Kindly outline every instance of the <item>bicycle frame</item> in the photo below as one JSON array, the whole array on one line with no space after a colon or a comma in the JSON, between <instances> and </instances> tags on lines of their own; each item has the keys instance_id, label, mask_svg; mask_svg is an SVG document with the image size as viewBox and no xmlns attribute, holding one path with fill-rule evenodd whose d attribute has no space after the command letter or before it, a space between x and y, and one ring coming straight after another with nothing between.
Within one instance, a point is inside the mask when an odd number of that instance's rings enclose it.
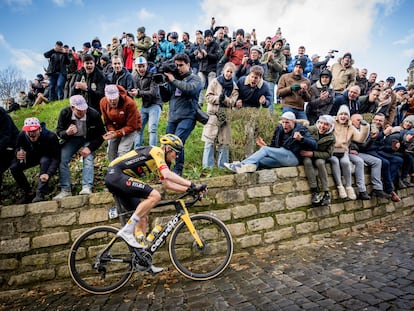
<instances>
[{"instance_id":1,"label":"bicycle frame","mask_svg":"<svg viewBox=\"0 0 414 311\"><path fill-rule=\"evenodd\" d=\"M169 235L180 221L183 220L198 246L199 248L203 248L203 243L198 234L190 218L190 215L187 208L192 206L200 199L200 195L194 196L192 200L184 201L184 197L188 196L188 193L184 193L176 198L177 199L160 201L154 208L173 205L177 213L168 222L157 236L151 243L146 250L148 252L152 255L161 247L166 240ZM130 213L125 210L119 199L120 198L115 197L116 203L122 211L120 211L119 216L122 224L122 217ZM108 246L109 247L115 241L111 241ZM104 249L102 253L106 252Z\"/></svg>"}]
</instances>

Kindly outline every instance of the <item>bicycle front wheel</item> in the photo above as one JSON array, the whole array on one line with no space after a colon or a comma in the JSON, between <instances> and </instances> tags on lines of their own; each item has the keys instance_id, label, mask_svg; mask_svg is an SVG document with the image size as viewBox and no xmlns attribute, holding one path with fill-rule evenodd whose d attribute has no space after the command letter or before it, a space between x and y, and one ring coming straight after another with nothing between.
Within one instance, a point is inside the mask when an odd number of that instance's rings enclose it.
<instances>
[{"instance_id":1,"label":"bicycle front wheel","mask_svg":"<svg viewBox=\"0 0 414 311\"><path fill-rule=\"evenodd\" d=\"M190 216L195 228L203 243L203 248L199 247L183 221L179 223L172 233L169 245L169 251L171 260L176 269L183 275L188 278L195 280L208 280L218 276L224 271L230 262L233 252L233 243L231 235L225 224L215 216L203 214L199 214Z\"/></svg>"},{"instance_id":2,"label":"bicycle front wheel","mask_svg":"<svg viewBox=\"0 0 414 311\"><path fill-rule=\"evenodd\" d=\"M128 244L123 239L116 236L118 229L110 226L99 226L88 230L79 236L75 241L70 250L68 258L69 271L72 278L79 287L88 292L94 294L107 294L117 290L126 284L131 277L133 272L132 256L133 252Z\"/></svg>"}]
</instances>

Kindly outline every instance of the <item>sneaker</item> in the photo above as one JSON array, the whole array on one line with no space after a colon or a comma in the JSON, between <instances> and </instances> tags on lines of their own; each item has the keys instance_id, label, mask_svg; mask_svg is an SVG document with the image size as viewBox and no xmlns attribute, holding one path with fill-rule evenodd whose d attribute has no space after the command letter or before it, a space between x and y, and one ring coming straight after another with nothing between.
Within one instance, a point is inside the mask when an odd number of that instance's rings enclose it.
<instances>
[{"instance_id":1,"label":"sneaker","mask_svg":"<svg viewBox=\"0 0 414 311\"><path fill-rule=\"evenodd\" d=\"M148 272L154 275L163 271L164 269L160 267L157 267L153 265L151 265L150 270L149 268Z\"/></svg>"},{"instance_id":2,"label":"sneaker","mask_svg":"<svg viewBox=\"0 0 414 311\"><path fill-rule=\"evenodd\" d=\"M401 200L399 196L398 196L396 192L392 191L390 194L391 196L391 200L394 202L400 202Z\"/></svg>"},{"instance_id":3,"label":"sneaker","mask_svg":"<svg viewBox=\"0 0 414 311\"><path fill-rule=\"evenodd\" d=\"M60 200L64 198L72 195L72 193L71 192L66 190L62 190L59 194L54 197L53 196L53 200Z\"/></svg>"},{"instance_id":4,"label":"sneaker","mask_svg":"<svg viewBox=\"0 0 414 311\"><path fill-rule=\"evenodd\" d=\"M346 190L345 192L345 188L341 185L342 186L337 186L338 191L339 195L340 198L343 199L347 198L347 195L348 197Z\"/></svg>"},{"instance_id":5,"label":"sneaker","mask_svg":"<svg viewBox=\"0 0 414 311\"><path fill-rule=\"evenodd\" d=\"M408 187L414 187L414 185L412 182L411 184L410 178L407 177L407 178L402 179L401 181Z\"/></svg>"},{"instance_id":6,"label":"sneaker","mask_svg":"<svg viewBox=\"0 0 414 311\"><path fill-rule=\"evenodd\" d=\"M363 200L370 200L371 198L365 190L364 192L360 192L358 195L358 199Z\"/></svg>"},{"instance_id":7,"label":"sneaker","mask_svg":"<svg viewBox=\"0 0 414 311\"><path fill-rule=\"evenodd\" d=\"M347 187L345 188L346 190L347 196L348 196L350 200L356 200L357 198L357 197L354 190L352 186L351 187Z\"/></svg>"},{"instance_id":8,"label":"sneaker","mask_svg":"<svg viewBox=\"0 0 414 311\"><path fill-rule=\"evenodd\" d=\"M247 173L255 172L257 169L257 165L253 164L243 164L241 170L244 172L249 172Z\"/></svg>"},{"instance_id":9,"label":"sneaker","mask_svg":"<svg viewBox=\"0 0 414 311\"><path fill-rule=\"evenodd\" d=\"M331 198L329 193L325 193L323 197L321 203L322 206L329 206L331 203Z\"/></svg>"},{"instance_id":10,"label":"sneaker","mask_svg":"<svg viewBox=\"0 0 414 311\"><path fill-rule=\"evenodd\" d=\"M376 197L383 198L389 200L391 198L391 194L388 194L382 190L377 189L373 189L372 193L371 194L372 197Z\"/></svg>"},{"instance_id":11,"label":"sneaker","mask_svg":"<svg viewBox=\"0 0 414 311\"><path fill-rule=\"evenodd\" d=\"M318 192L313 192L312 194L311 201L312 205L316 206L320 204L321 200L321 199Z\"/></svg>"},{"instance_id":12,"label":"sneaker","mask_svg":"<svg viewBox=\"0 0 414 311\"><path fill-rule=\"evenodd\" d=\"M224 163L224 166L228 169L234 172L235 173L241 173L241 169L242 165L241 163L234 164L236 163Z\"/></svg>"},{"instance_id":13,"label":"sneaker","mask_svg":"<svg viewBox=\"0 0 414 311\"><path fill-rule=\"evenodd\" d=\"M403 182L404 181L400 179L398 182L398 189L402 189L407 188L407 185Z\"/></svg>"},{"instance_id":14,"label":"sneaker","mask_svg":"<svg viewBox=\"0 0 414 311\"><path fill-rule=\"evenodd\" d=\"M133 233L131 232L127 232L124 230L119 230L117 234L117 236L122 238L123 239L131 246L135 248L138 248L141 249L146 247L144 246L137 241Z\"/></svg>"},{"instance_id":15,"label":"sneaker","mask_svg":"<svg viewBox=\"0 0 414 311\"><path fill-rule=\"evenodd\" d=\"M45 198L45 195L43 193L39 192L37 192L35 197L32 201L32 203L34 203L43 201L47 200Z\"/></svg>"},{"instance_id":16,"label":"sneaker","mask_svg":"<svg viewBox=\"0 0 414 311\"><path fill-rule=\"evenodd\" d=\"M92 193L91 188L88 186L83 186L81 192L80 190L79 195L88 195Z\"/></svg>"}]
</instances>

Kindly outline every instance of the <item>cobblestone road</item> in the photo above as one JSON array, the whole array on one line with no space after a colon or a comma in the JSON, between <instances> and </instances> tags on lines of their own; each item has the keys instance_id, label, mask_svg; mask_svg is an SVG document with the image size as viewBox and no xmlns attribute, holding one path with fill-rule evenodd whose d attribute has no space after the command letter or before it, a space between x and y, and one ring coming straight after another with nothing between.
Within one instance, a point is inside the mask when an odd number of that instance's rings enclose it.
<instances>
[{"instance_id":1,"label":"cobblestone road","mask_svg":"<svg viewBox=\"0 0 414 311\"><path fill-rule=\"evenodd\" d=\"M0 310L179 310L414 310L414 216L411 215L346 236L328 240L300 249L288 249L273 251L258 250L253 254L244 254L235 256L229 269L220 277L211 281L197 282L182 278L173 269L153 277L139 274L122 290L114 294L103 296L96 296L84 293L73 287L47 292L33 291L29 293L18 293L0 296Z\"/></svg>"}]
</instances>

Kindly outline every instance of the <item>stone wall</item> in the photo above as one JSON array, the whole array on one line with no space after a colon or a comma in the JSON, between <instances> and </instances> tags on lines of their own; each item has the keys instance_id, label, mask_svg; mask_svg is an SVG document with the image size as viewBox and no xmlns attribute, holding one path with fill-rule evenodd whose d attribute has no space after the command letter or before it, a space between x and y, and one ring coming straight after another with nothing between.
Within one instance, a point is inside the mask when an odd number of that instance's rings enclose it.
<instances>
[{"instance_id":1,"label":"stone wall","mask_svg":"<svg viewBox=\"0 0 414 311\"><path fill-rule=\"evenodd\" d=\"M375 224L386 218L414 213L414 187L399 191L402 201L397 203L381 199L373 199L369 201L346 201L338 199L332 178L330 177L333 201L331 206L325 207L310 208L310 191L302 166L299 167L282 168L235 175L229 175L203 180L209 187L207 198L197 204L191 212L205 212L214 213L227 224L232 233L236 252L252 251L254 247L281 248L289 246L304 246L317 240L352 231L370 224ZM51 201L22 205L2 206L0 214L0 291L26 288L58 282L70 282L67 261L68 250L73 242L80 233L93 226L111 223L119 227L118 222L108 220L108 209L114 205L111 193L103 192L85 196L76 196L65 198L61 202ZM151 222L162 222L175 212L171 208L165 207L158 209L154 209L151 215ZM165 246L160 253L155 256L158 262L168 259Z\"/></svg>"}]
</instances>

